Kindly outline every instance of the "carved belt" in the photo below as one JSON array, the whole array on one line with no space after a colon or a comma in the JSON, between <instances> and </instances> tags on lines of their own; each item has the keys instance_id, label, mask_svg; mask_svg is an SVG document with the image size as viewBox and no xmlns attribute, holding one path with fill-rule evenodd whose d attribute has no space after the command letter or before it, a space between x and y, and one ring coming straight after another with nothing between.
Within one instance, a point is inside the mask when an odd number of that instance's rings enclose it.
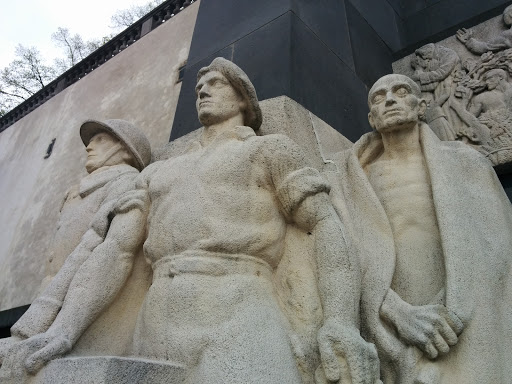
<instances>
[{"instance_id":1,"label":"carved belt","mask_svg":"<svg viewBox=\"0 0 512 384\"><path fill-rule=\"evenodd\" d=\"M154 278L167 277L171 277L182 274L200 274L214 276L219 276L236 274L253 275L265 277L270 280L272 276L272 267L265 261L259 258L243 254L231 254L203 251L187 251L178 255L166 256L156 261L152 265Z\"/></svg>"}]
</instances>

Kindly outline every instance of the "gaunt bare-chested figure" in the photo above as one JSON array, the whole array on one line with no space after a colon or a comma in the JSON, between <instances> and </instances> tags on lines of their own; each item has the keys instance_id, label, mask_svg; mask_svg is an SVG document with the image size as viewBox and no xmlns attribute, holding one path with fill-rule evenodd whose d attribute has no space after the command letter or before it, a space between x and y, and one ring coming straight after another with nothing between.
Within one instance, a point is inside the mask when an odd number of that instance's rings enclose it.
<instances>
[{"instance_id":1,"label":"gaunt bare-chested figure","mask_svg":"<svg viewBox=\"0 0 512 384\"><path fill-rule=\"evenodd\" d=\"M380 316L395 326L401 339L417 347L431 359L449 352L451 346L457 344L457 335L462 329L462 324L455 314L444 307L445 270L442 245L439 231L429 175L421 145L419 123L419 117L424 114L426 106L415 83L404 76L391 75L381 79L370 89L369 100L370 107L369 122L382 136L383 152L365 167L368 179L383 207L390 224L394 239L396 255L394 272L391 284L380 310ZM435 382L436 370L429 366L421 375L431 377L424 382Z\"/></svg>"}]
</instances>

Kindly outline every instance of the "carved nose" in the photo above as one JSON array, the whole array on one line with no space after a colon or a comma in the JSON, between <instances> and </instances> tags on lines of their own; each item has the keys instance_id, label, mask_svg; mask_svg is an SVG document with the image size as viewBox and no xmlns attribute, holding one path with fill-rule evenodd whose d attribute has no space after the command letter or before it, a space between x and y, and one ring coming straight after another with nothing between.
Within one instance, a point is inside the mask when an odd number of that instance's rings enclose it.
<instances>
[{"instance_id":1,"label":"carved nose","mask_svg":"<svg viewBox=\"0 0 512 384\"><path fill-rule=\"evenodd\" d=\"M388 92L386 95L386 105L390 105L391 104L396 103L396 100L394 96L391 92Z\"/></svg>"}]
</instances>

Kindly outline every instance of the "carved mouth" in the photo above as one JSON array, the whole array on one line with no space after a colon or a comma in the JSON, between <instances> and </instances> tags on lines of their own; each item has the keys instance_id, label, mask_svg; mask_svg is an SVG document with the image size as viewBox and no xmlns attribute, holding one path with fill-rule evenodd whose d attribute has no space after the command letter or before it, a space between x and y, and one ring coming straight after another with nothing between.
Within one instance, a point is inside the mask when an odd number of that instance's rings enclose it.
<instances>
[{"instance_id":1,"label":"carved mouth","mask_svg":"<svg viewBox=\"0 0 512 384\"><path fill-rule=\"evenodd\" d=\"M402 112L402 109L393 109L389 110L384 111L383 115L384 114L385 115L389 114Z\"/></svg>"}]
</instances>

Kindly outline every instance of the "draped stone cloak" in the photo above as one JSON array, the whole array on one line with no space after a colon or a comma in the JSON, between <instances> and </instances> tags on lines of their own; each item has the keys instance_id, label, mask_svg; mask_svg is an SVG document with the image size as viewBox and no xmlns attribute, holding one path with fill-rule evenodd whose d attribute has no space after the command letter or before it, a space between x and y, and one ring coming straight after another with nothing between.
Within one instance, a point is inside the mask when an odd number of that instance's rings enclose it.
<instances>
[{"instance_id":1,"label":"draped stone cloak","mask_svg":"<svg viewBox=\"0 0 512 384\"><path fill-rule=\"evenodd\" d=\"M512 254L512 207L490 163L482 155L460 142L441 142L425 123L420 124L420 141L431 182L432 192L442 244L446 274L444 304L461 319L465 327L456 346L452 347L449 353L436 359L432 365L442 373L440 383L488 384L509 383L512 373L512 280L511 272ZM364 167L376 159L383 149L381 136L376 131L363 136L350 150L340 153L335 162L337 166L336 179L331 193L338 213L350 229L361 261L362 271L361 323L364 336L377 345L384 383L412 383L419 367L429 361L415 348L407 345L399 339L395 329L379 317L379 310L391 283L395 268L395 246L389 220L364 171Z\"/></svg>"}]
</instances>

